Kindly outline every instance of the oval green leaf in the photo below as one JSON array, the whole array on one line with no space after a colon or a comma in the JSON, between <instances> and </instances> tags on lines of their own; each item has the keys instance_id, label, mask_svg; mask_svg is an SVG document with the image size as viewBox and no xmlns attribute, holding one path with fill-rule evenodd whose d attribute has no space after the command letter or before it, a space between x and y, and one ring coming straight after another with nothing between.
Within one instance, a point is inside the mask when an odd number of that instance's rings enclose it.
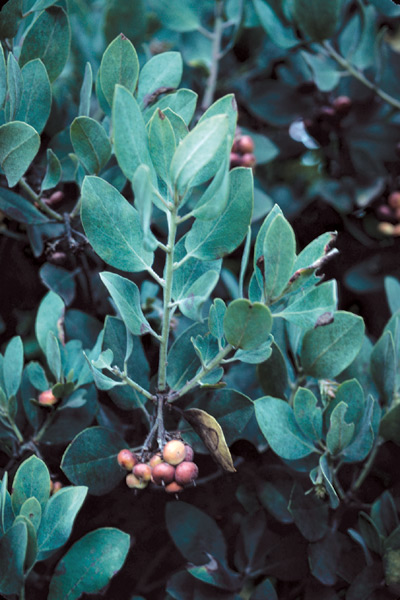
<instances>
[{"instance_id":1,"label":"oval green leaf","mask_svg":"<svg viewBox=\"0 0 400 600\"><path fill-rule=\"evenodd\" d=\"M102 495L112 490L120 482L124 475L117 461L118 452L126 446L126 442L116 433L102 427L90 427L78 434L65 451L62 459L61 468L72 483L76 485L85 485L89 488L89 492L94 495Z\"/></svg>"},{"instance_id":2,"label":"oval green leaf","mask_svg":"<svg viewBox=\"0 0 400 600\"><path fill-rule=\"evenodd\" d=\"M275 398L269 396L265 396L255 401L255 408L257 420L261 430L268 442L272 450L282 458L288 460L295 460L303 458L314 452L315 449L312 443L302 432L296 422L292 408L285 401Z\"/></svg>"},{"instance_id":3,"label":"oval green leaf","mask_svg":"<svg viewBox=\"0 0 400 600\"><path fill-rule=\"evenodd\" d=\"M82 190L82 208L81 213L82 223L86 234L93 248L102 259L109 264L124 271L138 272L145 270L152 264L154 254L143 249L143 233L141 228L139 214L115 188L103 179L93 176L89 176L84 179Z\"/></svg>"},{"instance_id":4,"label":"oval green leaf","mask_svg":"<svg viewBox=\"0 0 400 600\"><path fill-rule=\"evenodd\" d=\"M83 593L92 594L99 592L105 587L116 572L120 570L126 558L130 545L130 539L129 535L115 528L101 528L89 533L75 543L56 566L50 585L48 600L77 600Z\"/></svg>"},{"instance_id":5,"label":"oval green leaf","mask_svg":"<svg viewBox=\"0 0 400 600\"><path fill-rule=\"evenodd\" d=\"M45 67L43 63L40 59L35 59L25 64L21 71L23 82L23 90L20 105L16 116L16 120L23 121L35 128L38 133L42 132L50 115L52 96L50 81Z\"/></svg>"},{"instance_id":6,"label":"oval green leaf","mask_svg":"<svg viewBox=\"0 0 400 600\"><path fill-rule=\"evenodd\" d=\"M108 161L111 155L111 145L107 135L101 124L89 117L81 116L74 119L70 128L70 136L74 151L88 173L93 174L98 174Z\"/></svg>"},{"instance_id":7,"label":"oval green leaf","mask_svg":"<svg viewBox=\"0 0 400 600\"><path fill-rule=\"evenodd\" d=\"M339 311L334 314L334 321L328 325L320 326L306 332L303 340L301 352L301 363L304 370L307 374L317 378L333 378L345 369L354 360L361 348L364 337L364 323L362 318L351 313Z\"/></svg>"},{"instance_id":8,"label":"oval green leaf","mask_svg":"<svg viewBox=\"0 0 400 600\"><path fill-rule=\"evenodd\" d=\"M20 58L20 67L34 59L40 58L46 68L50 81L53 82L61 73L66 63L69 54L71 35L68 17L62 8L53 6L40 13L38 17L26 34L22 47Z\"/></svg>"},{"instance_id":9,"label":"oval green leaf","mask_svg":"<svg viewBox=\"0 0 400 600\"><path fill-rule=\"evenodd\" d=\"M102 91L109 105L112 107L115 87L118 83L131 92L135 91L139 73L139 64L137 54L135 49L131 42L121 32L109 45L105 51L101 61L99 74Z\"/></svg>"},{"instance_id":10,"label":"oval green leaf","mask_svg":"<svg viewBox=\"0 0 400 600\"><path fill-rule=\"evenodd\" d=\"M264 305L260 303L252 303L246 299L236 299L227 308L224 318L224 333L227 340L232 346L246 350L254 349L258 347L266 341L271 330L272 324L272 318L270 310Z\"/></svg>"},{"instance_id":11,"label":"oval green leaf","mask_svg":"<svg viewBox=\"0 0 400 600\"><path fill-rule=\"evenodd\" d=\"M18 121L13 121L0 126L0 164L6 176L9 187L15 186L26 171L35 157L40 147L40 137L34 128L26 123Z\"/></svg>"}]
</instances>

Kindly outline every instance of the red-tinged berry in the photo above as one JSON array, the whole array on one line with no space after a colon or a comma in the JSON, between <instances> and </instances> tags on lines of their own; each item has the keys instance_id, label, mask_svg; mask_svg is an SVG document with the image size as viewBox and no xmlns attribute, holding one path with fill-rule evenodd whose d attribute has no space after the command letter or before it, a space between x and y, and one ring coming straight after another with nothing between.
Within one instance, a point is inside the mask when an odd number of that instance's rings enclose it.
<instances>
[{"instance_id":1,"label":"red-tinged berry","mask_svg":"<svg viewBox=\"0 0 400 600\"><path fill-rule=\"evenodd\" d=\"M331 124L333 124L337 122L337 113L335 109L331 107L327 106L322 106L324 107L321 107L317 114L316 119L317 122L325 122Z\"/></svg>"},{"instance_id":2,"label":"red-tinged berry","mask_svg":"<svg viewBox=\"0 0 400 600\"><path fill-rule=\"evenodd\" d=\"M247 153L243 155L241 159L241 166L250 168L254 167L256 163L256 159L254 155L255 154Z\"/></svg>"},{"instance_id":3,"label":"red-tinged berry","mask_svg":"<svg viewBox=\"0 0 400 600\"><path fill-rule=\"evenodd\" d=\"M68 258L66 253L64 252L54 252L50 254L49 254L47 258L48 261L53 264L58 265L64 265Z\"/></svg>"},{"instance_id":4,"label":"red-tinged berry","mask_svg":"<svg viewBox=\"0 0 400 600\"><path fill-rule=\"evenodd\" d=\"M150 466L144 463L139 463L134 466L132 473L137 477L137 478L146 482L148 482L151 480L152 470Z\"/></svg>"},{"instance_id":5,"label":"red-tinged berry","mask_svg":"<svg viewBox=\"0 0 400 600\"><path fill-rule=\"evenodd\" d=\"M235 152L231 152L230 157L230 165L233 169L233 167L241 166L242 164L242 156Z\"/></svg>"},{"instance_id":6,"label":"red-tinged berry","mask_svg":"<svg viewBox=\"0 0 400 600\"><path fill-rule=\"evenodd\" d=\"M193 461L194 455L194 451L192 447L187 444L185 444L185 460L190 462Z\"/></svg>"},{"instance_id":7,"label":"red-tinged berry","mask_svg":"<svg viewBox=\"0 0 400 600\"><path fill-rule=\"evenodd\" d=\"M185 451L185 445L182 441L178 440L171 440L164 446L163 451L163 457L165 461L171 465L175 466L182 462L185 458L186 449Z\"/></svg>"},{"instance_id":8,"label":"red-tinged berry","mask_svg":"<svg viewBox=\"0 0 400 600\"><path fill-rule=\"evenodd\" d=\"M59 204L64 198L64 194L63 192L59 190L60 191L55 191L49 198L45 198L43 199L45 203L49 206L51 206Z\"/></svg>"},{"instance_id":9,"label":"red-tinged berry","mask_svg":"<svg viewBox=\"0 0 400 600\"><path fill-rule=\"evenodd\" d=\"M181 492L183 489L184 488L175 481L174 481L169 484L165 486L165 491L168 493L176 494Z\"/></svg>"},{"instance_id":10,"label":"red-tinged berry","mask_svg":"<svg viewBox=\"0 0 400 600\"><path fill-rule=\"evenodd\" d=\"M138 463L138 458L128 449L124 449L119 452L117 457L118 463L119 465L129 471L132 471L133 467Z\"/></svg>"},{"instance_id":11,"label":"red-tinged berry","mask_svg":"<svg viewBox=\"0 0 400 600\"><path fill-rule=\"evenodd\" d=\"M137 477L132 473L131 473L126 476L126 484L129 488L136 489L143 489L147 487L149 481L145 481Z\"/></svg>"},{"instance_id":12,"label":"red-tinged berry","mask_svg":"<svg viewBox=\"0 0 400 600\"><path fill-rule=\"evenodd\" d=\"M239 141L241 136L237 135L234 139L233 144L231 149L231 153L235 153L238 154L240 153L239 148Z\"/></svg>"},{"instance_id":13,"label":"red-tinged berry","mask_svg":"<svg viewBox=\"0 0 400 600\"><path fill-rule=\"evenodd\" d=\"M388 198L388 203L391 208L395 209L400 208L400 191L395 191L391 192Z\"/></svg>"},{"instance_id":14,"label":"red-tinged berry","mask_svg":"<svg viewBox=\"0 0 400 600\"><path fill-rule=\"evenodd\" d=\"M193 483L197 479L199 472L197 465L194 462L184 461L177 466L175 472L175 481L179 484L184 486Z\"/></svg>"},{"instance_id":15,"label":"red-tinged berry","mask_svg":"<svg viewBox=\"0 0 400 600\"><path fill-rule=\"evenodd\" d=\"M161 453L155 453L150 459L148 464L152 469L157 465L163 463L163 459Z\"/></svg>"},{"instance_id":16,"label":"red-tinged berry","mask_svg":"<svg viewBox=\"0 0 400 600\"><path fill-rule=\"evenodd\" d=\"M335 110L338 116L342 118L348 115L352 107L352 100L347 96L340 96L336 98L332 101L332 106Z\"/></svg>"},{"instance_id":17,"label":"red-tinged berry","mask_svg":"<svg viewBox=\"0 0 400 600\"><path fill-rule=\"evenodd\" d=\"M237 139L237 151L241 154L247 154L247 153L251 154L254 152L254 148L255 148L253 139L248 135L244 135Z\"/></svg>"},{"instance_id":18,"label":"red-tinged berry","mask_svg":"<svg viewBox=\"0 0 400 600\"><path fill-rule=\"evenodd\" d=\"M391 208L386 204L382 204L377 207L376 212L378 218L387 219L392 217L393 216Z\"/></svg>"},{"instance_id":19,"label":"red-tinged berry","mask_svg":"<svg viewBox=\"0 0 400 600\"><path fill-rule=\"evenodd\" d=\"M164 462L156 465L155 466L152 471L152 480L158 485L166 484L165 485L169 484L174 481L175 471L175 467L167 463Z\"/></svg>"},{"instance_id":20,"label":"red-tinged berry","mask_svg":"<svg viewBox=\"0 0 400 600\"><path fill-rule=\"evenodd\" d=\"M59 400L59 399L54 396L52 392L53 391L49 389L40 393L38 400L39 403L44 406L52 406L56 404Z\"/></svg>"}]
</instances>

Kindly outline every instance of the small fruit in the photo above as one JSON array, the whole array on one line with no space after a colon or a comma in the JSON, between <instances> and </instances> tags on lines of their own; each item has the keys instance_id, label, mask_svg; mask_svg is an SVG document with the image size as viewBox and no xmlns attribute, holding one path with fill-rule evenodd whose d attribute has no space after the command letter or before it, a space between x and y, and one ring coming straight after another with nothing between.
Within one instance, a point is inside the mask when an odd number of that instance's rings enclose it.
<instances>
[{"instance_id":1,"label":"small fruit","mask_svg":"<svg viewBox=\"0 0 400 600\"><path fill-rule=\"evenodd\" d=\"M56 482L51 482L52 484L51 488L51 492L53 495L60 490L63 486L63 484L59 481L54 481Z\"/></svg>"},{"instance_id":2,"label":"small fruit","mask_svg":"<svg viewBox=\"0 0 400 600\"><path fill-rule=\"evenodd\" d=\"M323 121L327 123L332 124L336 123L337 119L337 113L335 109L331 107L327 106L324 106L320 108L316 117L317 122L323 122Z\"/></svg>"},{"instance_id":3,"label":"small fruit","mask_svg":"<svg viewBox=\"0 0 400 600\"><path fill-rule=\"evenodd\" d=\"M178 440L171 440L164 446L163 451L163 457L165 461L171 465L175 466L182 462L185 458L186 450L185 445L182 441Z\"/></svg>"},{"instance_id":4,"label":"small fruit","mask_svg":"<svg viewBox=\"0 0 400 600\"><path fill-rule=\"evenodd\" d=\"M132 473L139 479L143 481L148 482L151 480L152 472L152 470L150 466L144 463L139 463L134 466Z\"/></svg>"},{"instance_id":5,"label":"small fruit","mask_svg":"<svg viewBox=\"0 0 400 600\"><path fill-rule=\"evenodd\" d=\"M64 198L64 194L62 191L58 190L53 193L49 198L45 198L43 199L44 201L48 206L52 206L60 203Z\"/></svg>"},{"instance_id":6,"label":"small fruit","mask_svg":"<svg viewBox=\"0 0 400 600\"><path fill-rule=\"evenodd\" d=\"M184 461L176 467L175 475L175 479L177 483L184 486L193 483L197 479L199 471L197 466L194 462Z\"/></svg>"},{"instance_id":7,"label":"small fruit","mask_svg":"<svg viewBox=\"0 0 400 600\"><path fill-rule=\"evenodd\" d=\"M48 260L49 262L56 265L64 265L68 258L66 253L64 252L54 252L50 254L49 253Z\"/></svg>"},{"instance_id":8,"label":"small fruit","mask_svg":"<svg viewBox=\"0 0 400 600\"><path fill-rule=\"evenodd\" d=\"M151 468L153 468L157 465L163 463L163 461L161 453L156 453L150 458L149 463L148 463Z\"/></svg>"},{"instance_id":9,"label":"small fruit","mask_svg":"<svg viewBox=\"0 0 400 600\"><path fill-rule=\"evenodd\" d=\"M248 135L242 135L237 141L237 151L241 154L253 153L254 151L254 142L252 138Z\"/></svg>"},{"instance_id":10,"label":"small fruit","mask_svg":"<svg viewBox=\"0 0 400 600\"><path fill-rule=\"evenodd\" d=\"M256 162L256 160L254 154L248 153L247 153L243 155L241 159L241 166L251 168L255 166Z\"/></svg>"},{"instance_id":11,"label":"small fruit","mask_svg":"<svg viewBox=\"0 0 400 600\"><path fill-rule=\"evenodd\" d=\"M145 481L138 478L132 473L131 473L126 476L126 483L129 488L136 489L143 489L147 487L149 481Z\"/></svg>"},{"instance_id":12,"label":"small fruit","mask_svg":"<svg viewBox=\"0 0 400 600\"><path fill-rule=\"evenodd\" d=\"M119 465L129 471L132 471L133 467L138 463L138 458L128 449L124 449L119 452L117 457L118 463Z\"/></svg>"},{"instance_id":13,"label":"small fruit","mask_svg":"<svg viewBox=\"0 0 400 600\"><path fill-rule=\"evenodd\" d=\"M391 192L388 198L388 203L390 207L394 209L399 208L400 208L400 191L394 191L392 192Z\"/></svg>"},{"instance_id":14,"label":"small fruit","mask_svg":"<svg viewBox=\"0 0 400 600\"><path fill-rule=\"evenodd\" d=\"M239 154L235 152L231 152L230 157L230 166L233 167L241 166L242 162L242 158Z\"/></svg>"},{"instance_id":15,"label":"small fruit","mask_svg":"<svg viewBox=\"0 0 400 600\"><path fill-rule=\"evenodd\" d=\"M183 489L184 488L175 481L173 481L165 487L165 491L168 493L174 493L176 494L182 491Z\"/></svg>"},{"instance_id":16,"label":"small fruit","mask_svg":"<svg viewBox=\"0 0 400 600\"><path fill-rule=\"evenodd\" d=\"M185 460L190 462L193 461L194 456L194 452L192 447L187 444L185 444Z\"/></svg>"},{"instance_id":17,"label":"small fruit","mask_svg":"<svg viewBox=\"0 0 400 600\"><path fill-rule=\"evenodd\" d=\"M378 217L383 219L387 219L392 217L392 211L388 205L386 204L382 204L377 207L377 208L376 212Z\"/></svg>"},{"instance_id":18,"label":"small fruit","mask_svg":"<svg viewBox=\"0 0 400 600\"><path fill-rule=\"evenodd\" d=\"M394 226L393 224L388 222L383 221L378 224L378 230L384 235L392 236L394 231Z\"/></svg>"},{"instance_id":19,"label":"small fruit","mask_svg":"<svg viewBox=\"0 0 400 600\"><path fill-rule=\"evenodd\" d=\"M44 406L50 406L54 405L58 402L58 398L56 398L53 394L51 389L50 389L40 393L38 400L39 403Z\"/></svg>"},{"instance_id":20,"label":"small fruit","mask_svg":"<svg viewBox=\"0 0 400 600\"><path fill-rule=\"evenodd\" d=\"M338 116L342 118L348 115L351 109L352 105L352 100L347 96L340 96L336 98L332 101L332 106L335 110Z\"/></svg>"},{"instance_id":21,"label":"small fruit","mask_svg":"<svg viewBox=\"0 0 400 600\"><path fill-rule=\"evenodd\" d=\"M171 465L165 462L155 465L152 471L152 479L157 485L168 484L174 481L175 472L175 468Z\"/></svg>"}]
</instances>

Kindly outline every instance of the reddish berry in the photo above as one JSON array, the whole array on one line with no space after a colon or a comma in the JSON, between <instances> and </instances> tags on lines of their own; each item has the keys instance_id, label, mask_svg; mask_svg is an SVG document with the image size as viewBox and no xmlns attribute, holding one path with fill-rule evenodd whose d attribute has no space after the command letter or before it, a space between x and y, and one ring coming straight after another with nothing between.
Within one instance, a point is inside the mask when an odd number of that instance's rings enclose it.
<instances>
[{"instance_id":1,"label":"reddish berry","mask_svg":"<svg viewBox=\"0 0 400 600\"><path fill-rule=\"evenodd\" d=\"M148 482L151 480L152 470L150 466L144 463L139 463L135 465L133 469L133 473L137 478L146 482Z\"/></svg>"},{"instance_id":2,"label":"reddish berry","mask_svg":"<svg viewBox=\"0 0 400 600\"><path fill-rule=\"evenodd\" d=\"M191 483L197 479L199 471L197 465L193 462L185 461L181 463L176 467L175 475L175 479L178 484L183 485L187 485Z\"/></svg>"},{"instance_id":3,"label":"reddish berry","mask_svg":"<svg viewBox=\"0 0 400 600\"><path fill-rule=\"evenodd\" d=\"M118 463L119 465L129 471L132 471L133 467L138 463L138 458L128 449L124 449L119 452L117 457Z\"/></svg>"},{"instance_id":4,"label":"reddish berry","mask_svg":"<svg viewBox=\"0 0 400 600\"><path fill-rule=\"evenodd\" d=\"M49 206L55 205L61 202L64 198L64 193L61 191L56 191L48 198L44 198L44 202Z\"/></svg>"},{"instance_id":5,"label":"reddish berry","mask_svg":"<svg viewBox=\"0 0 400 600\"><path fill-rule=\"evenodd\" d=\"M243 155L241 161L241 166L251 168L255 166L256 162L256 160L254 154L248 153L247 153Z\"/></svg>"},{"instance_id":6,"label":"reddish berry","mask_svg":"<svg viewBox=\"0 0 400 600\"><path fill-rule=\"evenodd\" d=\"M388 203L390 207L394 209L399 208L400 208L400 191L394 191L392 192L391 192L388 198Z\"/></svg>"},{"instance_id":7,"label":"reddish berry","mask_svg":"<svg viewBox=\"0 0 400 600\"><path fill-rule=\"evenodd\" d=\"M338 115L342 118L348 115L351 109L352 105L352 100L347 96L338 96L332 103L332 105Z\"/></svg>"},{"instance_id":8,"label":"reddish berry","mask_svg":"<svg viewBox=\"0 0 400 600\"><path fill-rule=\"evenodd\" d=\"M336 123L337 119L337 113L335 109L331 107L327 106L323 106L318 112L316 119L319 123L320 122L324 121L330 124Z\"/></svg>"},{"instance_id":9,"label":"reddish berry","mask_svg":"<svg viewBox=\"0 0 400 600\"><path fill-rule=\"evenodd\" d=\"M156 465L152 471L152 478L154 482L158 485L163 484L168 484L173 482L175 474L175 468L171 465L165 462Z\"/></svg>"},{"instance_id":10,"label":"reddish berry","mask_svg":"<svg viewBox=\"0 0 400 600\"><path fill-rule=\"evenodd\" d=\"M175 466L182 462L185 458L185 452L186 454L185 446L183 442L179 440L171 440L164 446L163 453L163 457L166 462L170 464Z\"/></svg>"},{"instance_id":11,"label":"reddish berry","mask_svg":"<svg viewBox=\"0 0 400 600\"><path fill-rule=\"evenodd\" d=\"M230 157L230 166L233 167L241 166L242 164L242 158L239 154L235 152L231 152Z\"/></svg>"},{"instance_id":12,"label":"reddish berry","mask_svg":"<svg viewBox=\"0 0 400 600\"><path fill-rule=\"evenodd\" d=\"M392 211L388 205L386 204L382 204L377 207L377 216L380 218L384 219L391 218L392 216Z\"/></svg>"},{"instance_id":13,"label":"reddish berry","mask_svg":"<svg viewBox=\"0 0 400 600\"><path fill-rule=\"evenodd\" d=\"M166 484L165 491L168 493L176 493L174 494L181 492L183 489L184 488L175 481L174 481L167 485Z\"/></svg>"},{"instance_id":14,"label":"reddish berry","mask_svg":"<svg viewBox=\"0 0 400 600\"><path fill-rule=\"evenodd\" d=\"M241 137L240 135L237 135L234 139L231 151L232 153L236 153L238 154L240 153L239 148L239 141Z\"/></svg>"},{"instance_id":15,"label":"reddish berry","mask_svg":"<svg viewBox=\"0 0 400 600\"><path fill-rule=\"evenodd\" d=\"M54 405L58 402L58 398L56 398L53 394L51 389L45 391L40 393L38 400L39 403L44 406L50 406Z\"/></svg>"},{"instance_id":16,"label":"reddish berry","mask_svg":"<svg viewBox=\"0 0 400 600\"><path fill-rule=\"evenodd\" d=\"M193 461L194 456L194 452L192 447L187 444L185 444L185 460L188 461Z\"/></svg>"},{"instance_id":17,"label":"reddish berry","mask_svg":"<svg viewBox=\"0 0 400 600\"><path fill-rule=\"evenodd\" d=\"M143 489L147 487L149 481L145 481L138 478L132 473L131 473L126 476L126 483L129 488L138 489Z\"/></svg>"},{"instance_id":18,"label":"reddish berry","mask_svg":"<svg viewBox=\"0 0 400 600\"><path fill-rule=\"evenodd\" d=\"M253 153L254 151L254 142L252 138L248 135L243 135L238 139L237 144L238 152L241 154Z\"/></svg>"},{"instance_id":19,"label":"reddish berry","mask_svg":"<svg viewBox=\"0 0 400 600\"><path fill-rule=\"evenodd\" d=\"M50 254L49 254L48 258L47 256L49 262L56 265L64 265L67 259L68 258L66 253L64 252L55 252Z\"/></svg>"},{"instance_id":20,"label":"reddish berry","mask_svg":"<svg viewBox=\"0 0 400 600\"><path fill-rule=\"evenodd\" d=\"M161 453L156 453L150 458L149 463L148 463L151 468L153 468L157 465L163 463L163 461Z\"/></svg>"}]
</instances>

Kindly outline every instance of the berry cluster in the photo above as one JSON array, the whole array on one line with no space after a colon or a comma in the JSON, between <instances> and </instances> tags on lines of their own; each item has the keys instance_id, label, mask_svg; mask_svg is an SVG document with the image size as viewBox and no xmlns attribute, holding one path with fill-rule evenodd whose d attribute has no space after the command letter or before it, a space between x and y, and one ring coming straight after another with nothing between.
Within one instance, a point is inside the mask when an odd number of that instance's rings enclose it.
<instances>
[{"instance_id":1,"label":"berry cluster","mask_svg":"<svg viewBox=\"0 0 400 600\"><path fill-rule=\"evenodd\" d=\"M383 234L387 236L400 237L400 190L390 192L386 203L380 205L377 210L377 215L381 220L378 226L378 230Z\"/></svg>"},{"instance_id":2,"label":"berry cluster","mask_svg":"<svg viewBox=\"0 0 400 600\"><path fill-rule=\"evenodd\" d=\"M194 483L198 476L198 467L193 461L194 453L192 448L180 440L173 439L166 443L162 451L152 455L148 461L144 462L140 461L136 454L132 453L129 449L124 449L119 452L117 459L120 466L131 472L126 477L126 483L129 488L140 489L146 488L150 482L163 487L167 493L178 493L182 491L184 487Z\"/></svg>"},{"instance_id":3,"label":"berry cluster","mask_svg":"<svg viewBox=\"0 0 400 600\"><path fill-rule=\"evenodd\" d=\"M330 144L331 138L331 133L336 130L340 129L342 120L348 115L352 107L352 102L350 98L346 96L339 96L333 100L330 104L320 107L313 118L304 120L304 125L308 133L322 146L326 146Z\"/></svg>"},{"instance_id":4,"label":"berry cluster","mask_svg":"<svg viewBox=\"0 0 400 600\"><path fill-rule=\"evenodd\" d=\"M252 138L248 135L242 135L238 130L235 136L230 156L230 164L231 168L240 166L253 168L256 164L256 160L254 154L254 143Z\"/></svg>"}]
</instances>

